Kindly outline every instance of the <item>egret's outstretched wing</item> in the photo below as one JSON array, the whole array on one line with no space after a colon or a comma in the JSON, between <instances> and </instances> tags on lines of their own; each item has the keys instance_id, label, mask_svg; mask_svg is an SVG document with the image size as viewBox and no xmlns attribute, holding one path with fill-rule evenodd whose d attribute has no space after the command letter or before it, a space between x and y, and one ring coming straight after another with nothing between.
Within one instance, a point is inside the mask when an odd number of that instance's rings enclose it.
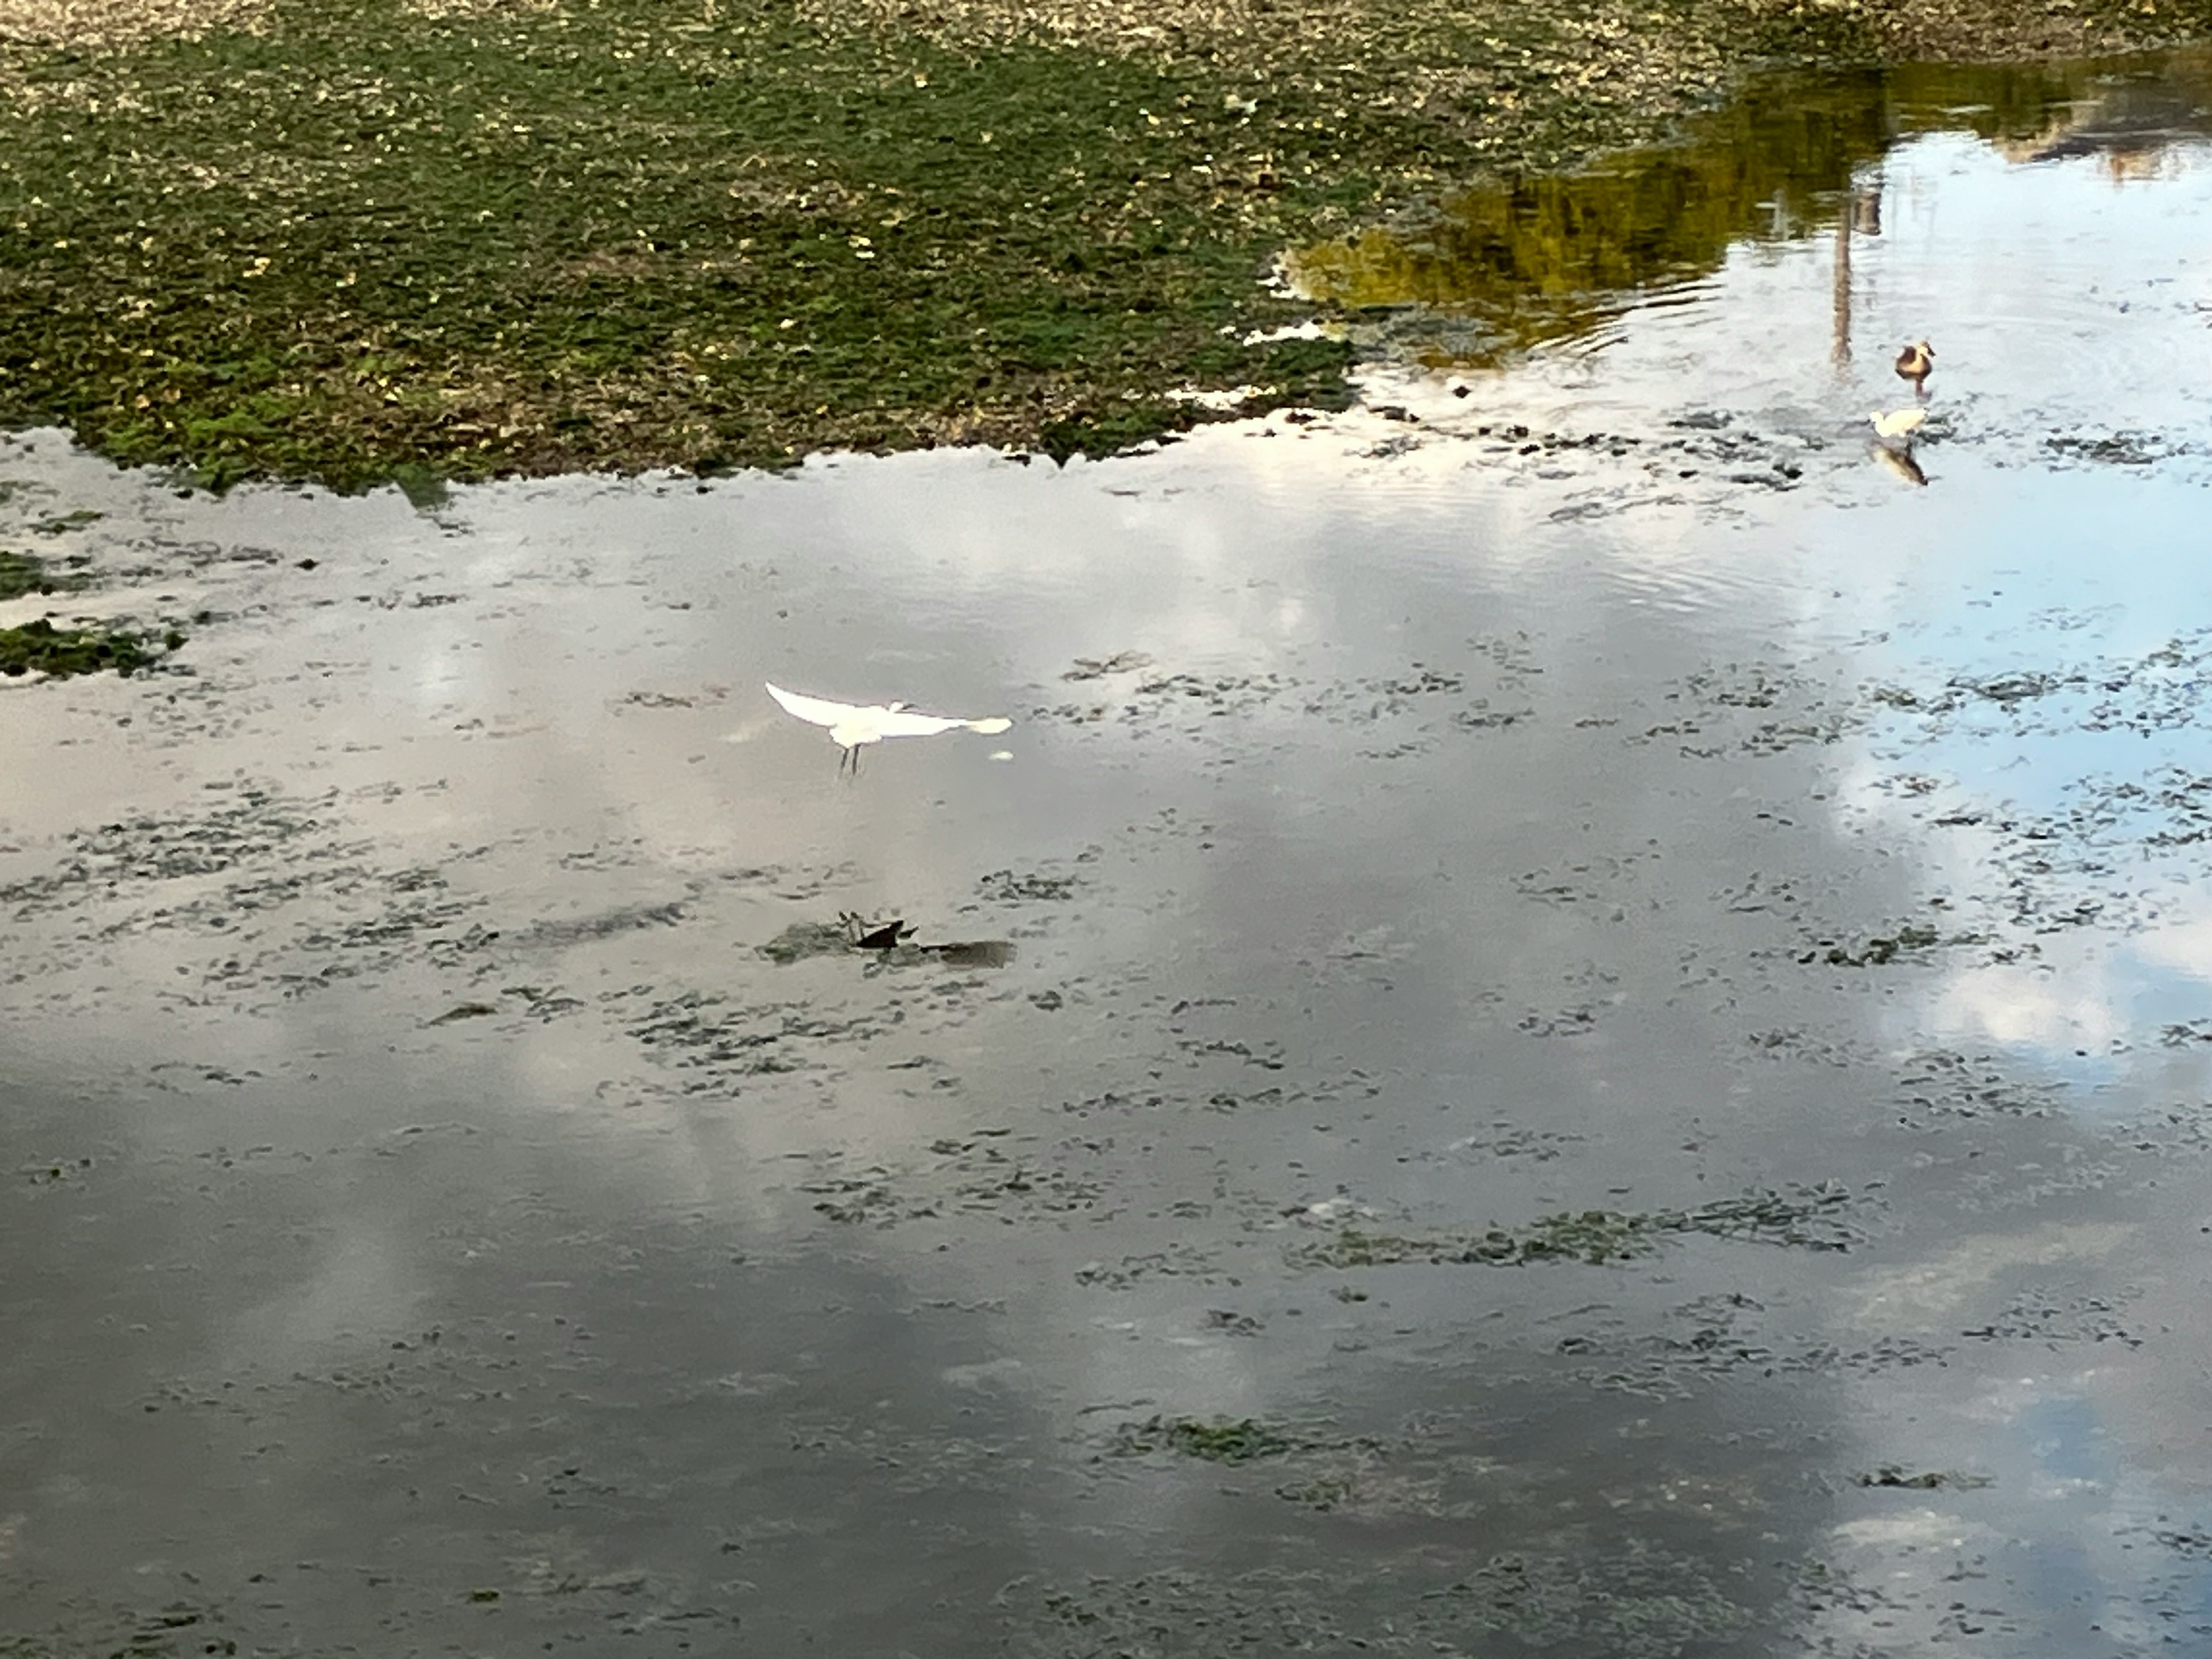
<instances>
[{"instance_id":1,"label":"egret's outstretched wing","mask_svg":"<svg viewBox=\"0 0 2212 1659\"><path fill-rule=\"evenodd\" d=\"M864 711L858 707L789 692L768 683L765 687L773 698L789 714L805 721L824 726L836 726Z\"/></svg>"},{"instance_id":2,"label":"egret's outstretched wing","mask_svg":"<svg viewBox=\"0 0 2212 1659\"><path fill-rule=\"evenodd\" d=\"M884 738L933 735L964 726L966 722L957 719L927 714L909 710L898 709L884 711L875 723L875 730Z\"/></svg>"},{"instance_id":3,"label":"egret's outstretched wing","mask_svg":"<svg viewBox=\"0 0 2212 1659\"><path fill-rule=\"evenodd\" d=\"M986 735L994 735L1009 729L1013 722L1005 717L967 719L932 715L905 709L893 709L880 714L876 727L884 738L931 735L954 729L963 729Z\"/></svg>"}]
</instances>

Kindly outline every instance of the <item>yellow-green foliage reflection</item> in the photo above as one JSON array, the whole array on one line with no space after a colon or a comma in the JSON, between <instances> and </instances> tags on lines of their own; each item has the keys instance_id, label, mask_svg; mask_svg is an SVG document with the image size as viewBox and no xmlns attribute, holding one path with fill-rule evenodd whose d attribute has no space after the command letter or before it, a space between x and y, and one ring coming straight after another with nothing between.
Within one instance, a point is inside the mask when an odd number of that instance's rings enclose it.
<instances>
[{"instance_id":1,"label":"yellow-green foliage reflection","mask_svg":"<svg viewBox=\"0 0 2212 1659\"><path fill-rule=\"evenodd\" d=\"M1936 129L1971 131L2022 160L2093 149L2118 161L2202 123L2174 104L2172 78L2157 92L2107 65L1929 67L1833 81L1772 80L1755 84L1734 103L1687 123L1680 143L1612 155L1585 171L1477 187L1448 197L1433 214L1301 249L1289 261L1291 281L1308 297L1334 307L1427 308L1436 324L1419 354L1434 361L1490 362L1538 343L1586 331L1650 290L1678 284L1717 270L1735 242L1801 236L1830 226L1856 174L1901 135Z\"/></svg>"}]
</instances>

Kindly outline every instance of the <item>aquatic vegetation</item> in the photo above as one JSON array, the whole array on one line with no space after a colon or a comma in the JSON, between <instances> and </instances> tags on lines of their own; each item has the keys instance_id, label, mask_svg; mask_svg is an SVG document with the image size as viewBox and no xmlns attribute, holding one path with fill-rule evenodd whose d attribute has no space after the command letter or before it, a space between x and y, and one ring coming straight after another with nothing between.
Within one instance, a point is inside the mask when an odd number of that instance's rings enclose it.
<instances>
[{"instance_id":1,"label":"aquatic vegetation","mask_svg":"<svg viewBox=\"0 0 2212 1659\"><path fill-rule=\"evenodd\" d=\"M1057 875L1041 871L1018 872L1009 868L990 872L977 880L976 888L981 898L1002 904L1015 904L1031 902L1063 902L1073 896L1082 884L1083 878L1076 875Z\"/></svg>"},{"instance_id":2,"label":"aquatic vegetation","mask_svg":"<svg viewBox=\"0 0 2212 1659\"><path fill-rule=\"evenodd\" d=\"M1309 1443L1252 1419L1202 1420L1188 1418L1169 1419L1156 1415L1140 1424L1122 1425L1116 1448L1133 1454L1167 1449L1201 1461L1232 1465L1287 1455Z\"/></svg>"},{"instance_id":3,"label":"aquatic vegetation","mask_svg":"<svg viewBox=\"0 0 2212 1659\"><path fill-rule=\"evenodd\" d=\"M1333 1554L1320 1569L1093 1575L1059 1586L1020 1581L1006 1596L1026 1625L1015 1647L1051 1659L1095 1659L1108 1654L1407 1652L1453 1654L1499 1652L1605 1654L1610 1659L1658 1659L1736 1646L1767 1617L1738 1579L1710 1562L1631 1538L1559 1553L1540 1547L1477 1557L1448 1582L1425 1584L1408 1575L1382 1580L1372 1602L1346 1593ZM1332 1507L1323 1486L1311 1502L1294 1486L1281 1494L1320 1510Z\"/></svg>"},{"instance_id":4,"label":"aquatic vegetation","mask_svg":"<svg viewBox=\"0 0 2212 1659\"><path fill-rule=\"evenodd\" d=\"M1276 1495L1285 1501L1317 1512L1326 1513L1338 1509L1352 1497L1354 1488L1352 1481L1339 1477L1322 1477L1276 1488Z\"/></svg>"},{"instance_id":5,"label":"aquatic vegetation","mask_svg":"<svg viewBox=\"0 0 2212 1659\"><path fill-rule=\"evenodd\" d=\"M1140 1422L1121 1424L1116 1430L1110 1451L1115 1455L1133 1455L1167 1450L1201 1462L1233 1466L1308 1452L1352 1452L1372 1455L1382 1449L1379 1443L1366 1437L1309 1434L1255 1419L1170 1417L1156 1414ZM1349 1488L1344 1480L1320 1478L1307 1486L1280 1494L1296 1502L1326 1509Z\"/></svg>"},{"instance_id":6,"label":"aquatic vegetation","mask_svg":"<svg viewBox=\"0 0 2212 1659\"><path fill-rule=\"evenodd\" d=\"M95 509L77 509L64 514L54 514L33 522L31 528L34 533L47 536L58 536L87 527L106 516Z\"/></svg>"},{"instance_id":7,"label":"aquatic vegetation","mask_svg":"<svg viewBox=\"0 0 2212 1659\"><path fill-rule=\"evenodd\" d=\"M1332 1239L1290 1251L1294 1265L1336 1268L1406 1264L1519 1266L1572 1260L1598 1266L1654 1255L1668 1239L1694 1233L1826 1250L1846 1249L1850 1237L1840 1218L1851 1200L1840 1187L1826 1185L1715 1200L1690 1209L1639 1212L1595 1210L1557 1212L1516 1230L1494 1227L1480 1233L1402 1236L1345 1228Z\"/></svg>"},{"instance_id":8,"label":"aquatic vegetation","mask_svg":"<svg viewBox=\"0 0 2212 1659\"><path fill-rule=\"evenodd\" d=\"M58 678L112 670L126 676L155 660L148 641L140 636L98 629L58 629L43 617L16 627L0 629L0 675L17 678L33 672ZM164 641L172 651L184 644L184 635L173 631Z\"/></svg>"},{"instance_id":9,"label":"aquatic vegetation","mask_svg":"<svg viewBox=\"0 0 2212 1659\"><path fill-rule=\"evenodd\" d=\"M210 488L253 475L317 478L344 489L395 480L421 505L447 479L585 468L781 465L823 446L872 449L969 441L1095 455L1220 416L1181 392L1258 387L1241 408L1343 404L1344 340L1261 337L1311 310L1260 283L1284 246L1310 247L1455 182L1540 173L1655 135L1756 61L2014 47L2031 27L2045 45L2106 45L2173 33L2202 0L2142 13L2113 0L2032 13L1989 4L1918 12L1773 0L1673 0L1605 18L1564 3L1310 3L1112 23L1113 7L1048 13L1011 3L945 8L649 1L495 6L270 0L193 12L194 26L117 37L26 30L0 44L0 204L16 232L0 259L0 426L57 422L118 460L170 465ZM2077 88L2056 75L2005 70L1970 97L2005 132L2038 133ZM1765 185L1747 179L1685 221L1673 264L1697 258ZM1845 162L1881 142L1880 87L1820 147ZM1509 223L1516 269L1602 278L1612 262L1576 255L1529 266ZM1652 164L1686 185L1721 183L1713 168ZM1368 288L1334 285L1335 305L1376 303Z\"/></svg>"},{"instance_id":10,"label":"aquatic vegetation","mask_svg":"<svg viewBox=\"0 0 2212 1659\"><path fill-rule=\"evenodd\" d=\"M54 573L45 560L33 555L0 550L0 601L31 594L47 595L80 586L80 580L70 574Z\"/></svg>"},{"instance_id":11,"label":"aquatic vegetation","mask_svg":"<svg viewBox=\"0 0 2212 1659\"><path fill-rule=\"evenodd\" d=\"M1856 951L1844 945L1824 939L1796 957L1802 965L1820 963L1832 966L1852 967L1881 966L1945 944L1965 944L1986 942L1982 935L1966 934L1948 937L1937 928L1911 922L1898 928L1893 934L1873 936Z\"/></svg>"},{"instance_id":12,"label":"aquatic vegetation","mask_svg":"<svg viewBox=\"0 0 2212 1659\"><path fill-rule=\"evenodd\" d=\"M1984 1488L1995 1484L1990 1477L1953 1471L1923 1471L1911 1474L1897 1465L1885 1465L1871 1472L1862 1472L1856 1478L1856 1484L1863 1487L1924 1491L1944 1489L1967 1490Z\"/></svg>"},{"instance_id":13,"label":"aquatic vegetation","mask_svg":"<svg viewBox=\"0 0 2212 1659\"><path fill-rule=\"evenodd\" d=\"M757 947L757 954L781 965L788 965L813 957L848 953L857 948L842 919L837 924L793 922L769 942Z\"/></svg>"}]
</instances>

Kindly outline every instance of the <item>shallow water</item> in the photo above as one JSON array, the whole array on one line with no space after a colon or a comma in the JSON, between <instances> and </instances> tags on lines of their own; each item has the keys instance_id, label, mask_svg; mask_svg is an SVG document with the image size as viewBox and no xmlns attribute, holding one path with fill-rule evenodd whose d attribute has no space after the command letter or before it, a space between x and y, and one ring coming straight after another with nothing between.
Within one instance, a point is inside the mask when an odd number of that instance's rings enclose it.
<instances>
[{"instance_id":1,"label":"shallow water","mask_svg":"<svg viewBox=\"0 0 2212 1659\"><path fill-rule=\"evenodd\" d=\"M0 544L89 560L93 591L0 606L185 621L191 640L161 673L19 686L0 697L0 927L9 1008L0 1533L7 1636L25 1652L629 1650L858 1654L1582 1653L2118 1655L2202 1644L2212 1620L2204 1152L2212 1141L2212 907L2203 896L2212 766L2197 704L2212 647L2204 397L2212 161L2191 139L2031 160L1928 116L1856 164L1844 346L1832 232L1740 242L1688 285L1605 303L1591 325L1492 373L1380 372L1354 414L1215 428L1160 453L1059 471L970 453L820 462L788 478L528 483L460 491L442 508L270 490L183 498L32 434L0 448ZM1013 732L881 745L852 781L761 684L1017 719ZM1875 456L1864 411L1911 399L1887 357L1923 333L1939 348L1917 484ZM846 910L1012 953L812 951ZM2181 72L2129 95L2167 109L2195 83Z\"/></svg>"}]
</instances>

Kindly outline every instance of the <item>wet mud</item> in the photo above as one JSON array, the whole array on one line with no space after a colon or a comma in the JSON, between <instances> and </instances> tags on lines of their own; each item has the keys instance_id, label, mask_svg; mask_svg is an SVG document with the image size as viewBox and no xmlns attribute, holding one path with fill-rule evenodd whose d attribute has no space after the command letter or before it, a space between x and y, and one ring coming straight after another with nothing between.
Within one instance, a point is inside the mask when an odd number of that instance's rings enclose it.
<instances>
[{"instance_id":1,"label":"wet mud","mask_svg":"<svg viewBox=\"0 0 2212 1659\"><path fill-rule=\"evenodd\" d=\"M2204 325L2212 160L2184 132L2118 167L2094 145L2020 156L1928 110L1838 185L1849 306L1833 232L1729 244L1718 266L1486 368L1378 366L1359 409L1218 425L1164 452L1054 470L977 452L817 462L785 477L575 478L353 497L268 488L184 495L37 431L0 442L0 538L70 585L6 600L94 627L191 629L137 673L12 679L0 693L0 981L7 1006L0 1370L0 1647L26 1654L436 1650L1208 1656L1236 1652L2127 1656L2205 1643L2212 1591L2203 1179L2212 1138ZM760 685L1008 713L1010 732L883 742L857 778ZM1875 455L1865 410L1911 399L1888 358L1923 334L1940 349L1912 483Z\"/></svg>"}]
</instances>

